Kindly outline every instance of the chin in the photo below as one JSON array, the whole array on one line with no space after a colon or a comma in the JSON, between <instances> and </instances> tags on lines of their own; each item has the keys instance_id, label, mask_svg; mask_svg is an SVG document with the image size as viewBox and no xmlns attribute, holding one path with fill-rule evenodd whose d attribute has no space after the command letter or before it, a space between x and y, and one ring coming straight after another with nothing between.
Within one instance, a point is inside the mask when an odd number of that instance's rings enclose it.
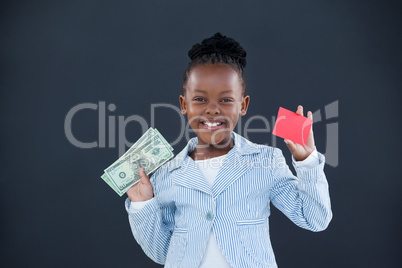
<instances>
[{"instance_id":1,"label":"chin","mask_svg":"<svg viewBox=\"0 0 402 268\"><path fill-rule=\"evenodd\" d=\"M199 133L198 138L202 140L204 143L214 145L219 145L221 144L225 146L228 144L224 144L230 142L230 132L226 131L215 135L207 133Z\"/></svg>"}]
</instances>

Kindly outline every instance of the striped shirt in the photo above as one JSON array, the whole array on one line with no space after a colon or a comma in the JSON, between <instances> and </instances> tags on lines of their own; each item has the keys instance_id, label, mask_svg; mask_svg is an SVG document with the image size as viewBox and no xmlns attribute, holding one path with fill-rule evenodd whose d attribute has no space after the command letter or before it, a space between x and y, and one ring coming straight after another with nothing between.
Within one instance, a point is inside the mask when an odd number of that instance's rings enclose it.
<instances>
[{"instance_id":1,"label":"striped shirt","mask_svg":"<svg viewBox=\"0 0 402 268\"><path fill-rule=\"evenodd\" d=\"M293 175L287 165L280 149L253 143L232 131L235 145L227 155L213 182L209 185L198 164L187 155L197 146L197 137L191 139L182 152L155 172L150 178L154 189L155 198L143 203L141 209L133 209L130 199L126 199L126 206L133 235L144 251L150 258L166 267L198 267L207 260L203 259L208 252L207 247L212 230L221 255L233 267L277 267L269 237L268 218L270 214L269 205L273 204L298 226L313 231L320 231L326 228L332 217L327 183L323 169L325 159L323 155L315 151L319 163L310 169L297 164L292 156L292 161L298 176Z\"/></svg>"}]
</instances>

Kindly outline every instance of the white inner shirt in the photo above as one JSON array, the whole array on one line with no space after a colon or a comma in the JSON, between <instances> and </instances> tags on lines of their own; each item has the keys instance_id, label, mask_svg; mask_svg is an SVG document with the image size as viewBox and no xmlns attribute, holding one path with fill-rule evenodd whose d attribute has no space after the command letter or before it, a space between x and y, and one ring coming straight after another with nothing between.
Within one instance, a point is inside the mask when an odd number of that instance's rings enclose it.
<instances>
[{"instance_id":1,"label":"white inner shirt","mask_svg":"<svg viewBox=\"0 0 402 268\"><path fill-rule=\"evenodd\" d=\"M218 246L213 229L212 227L207 243L206 250L204 254L203 258L199 267L202 268L210 268L214 267L225 268L230 268L231 266L224 257L221 252ZM194 161L207 181L211 188L214 182L219 170L221 167L226 156L225 154L221 156L203 160L198 160Z\"/></svg>"}]
</instances>

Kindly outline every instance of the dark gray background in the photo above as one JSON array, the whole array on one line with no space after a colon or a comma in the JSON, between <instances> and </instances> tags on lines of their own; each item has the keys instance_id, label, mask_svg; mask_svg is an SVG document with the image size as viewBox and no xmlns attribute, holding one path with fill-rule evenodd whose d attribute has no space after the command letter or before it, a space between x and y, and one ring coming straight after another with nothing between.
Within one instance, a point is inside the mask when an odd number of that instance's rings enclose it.
<instances>
[{"instance_id":1,"label":"dark gray background","mask_svg":"<svg viewBox=\"0 0 402 268\"><path fill-rule=\"evenodd\" d=\"M249 110L243 121L253 115L274 116L280 106L294 110L300 103L308 110L315 111L334 101L339 101L339 117L314 125L316 144L319 152L325 152L326 123L339 122L339 164L336 168L326 165L325 170L329 184L334 217L327 230L315 234L297 227L275 208L270 219L272 242L279 267L401 267L401 209L400 140L401 88L401 1L259 1L175 1L2 1L0 10L1 62L1 178L0 267L160 267L147 257L132 236L124 206L124 197L120 198L100 179L103 169L118 157L118 148L80 149L69 143L64 133L64 119L70 109L80 103L115 103L117 110L106 115L123 116L140 115L150 122L150 105L154 103L169 103L178 107L182 74L188 63L187 52L193 44L219 31L239 41L248 52L248 88L251 98ZM82 141L96 141L98 130L97 112L87 110L77 114L73 122L73 133ZM179 118L172 110L158 113L155 126L170 142L178 135ZM126 137L134 142L142 133L137 123L127 125ZM250 135L251 141L273 145L271 133ZM280 138L275 147L281 148L290 166L290 153ZM175 155L184 147L186 139L174 146Z\"/></svg>"}]
</instances>

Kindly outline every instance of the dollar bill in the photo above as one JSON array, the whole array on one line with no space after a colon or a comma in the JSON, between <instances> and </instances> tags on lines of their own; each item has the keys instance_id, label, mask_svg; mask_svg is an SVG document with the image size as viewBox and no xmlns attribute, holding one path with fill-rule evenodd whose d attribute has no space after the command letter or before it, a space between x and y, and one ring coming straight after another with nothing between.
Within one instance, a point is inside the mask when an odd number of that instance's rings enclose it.
<instances>
[{"instance_id":1,"label":"dollar bill","mask_svg":"<svg viewBox=\"0 0 402 268\"><path fill-rule=\"evenodd\" d=\"M121 196L133 185L139 181L140 181L139 172L140 167L143 167L145 173L148 175L157 169L174 156L172 147L156 129L150 128L145 132L135 144L129 148L129 150L110 166L104 170L105 172L101 177L113 190Z\"/></svg>"},{"instance_id":2,"label":"dollar bill","mask_svg":"<svg viewBox=\"0 0 402 268\"><path fill-rule=\"evenodd\" d=\"M175 150L173 148L165 139L160 133L157 129L154 129L154 131L161 139L164 143L166 147L167 146L171 151Z\"/></svg>"},{"instance_id":3,"label":"dollar bill","mask_svg":"<svg viewBox=\"0 0 402 268\"><path fill-rule=\"evenodd\" d=\"M124 159L137 148L141 146L146 140L151 140L151 138L154 134L154 129L151 127L122 155L117 161L110 166L112 166L117 163L123 159ZM118 189L116 184L109 177L105 172L101 177L107 184L121 196L122 195L120 190Z\"/></svg>"},{"instance_id":4,"label":"dollar bill","mask_svg":"<svg viewBox=\"0 0 402 268\"><path fill-rule=\"evenodd\" d=\"M154 144L155 147L165 147L169 148L170 151L173 151L173 149L163 136L162 136L158 130L151 127L142 135L138 141L134 144L124 153L122 157L128 155L134 151L139 147L143 145L144 142L148 142L152 140L161 140L163 142L160 144ZM158 139L155 138L155 136L159 136Z\"/></svg>"},{"instance_id":5,"label":"dollar bill","mask_svg":"<svg viewBox=\"0 0 402 268\"><path fill-rule=\"evenodd\" d=\"M124 195L125 192L122 192L118 189L116 187L109 178L107 174L104 173L101 177L116 193L120 196Z\"/></svg>"},{"instance_id":6,"label":"dollar bill","mask_svg":"<svg viewBox=\"0 0 402 268\"><path fill-rule=\"evenodd\" d=\"M138 147L144 142L151 139L151 137L155 135L154 129L151 127L127 150L120 158L123 157L128 154L136 148Z\"/></svg>"}]
</instances>

